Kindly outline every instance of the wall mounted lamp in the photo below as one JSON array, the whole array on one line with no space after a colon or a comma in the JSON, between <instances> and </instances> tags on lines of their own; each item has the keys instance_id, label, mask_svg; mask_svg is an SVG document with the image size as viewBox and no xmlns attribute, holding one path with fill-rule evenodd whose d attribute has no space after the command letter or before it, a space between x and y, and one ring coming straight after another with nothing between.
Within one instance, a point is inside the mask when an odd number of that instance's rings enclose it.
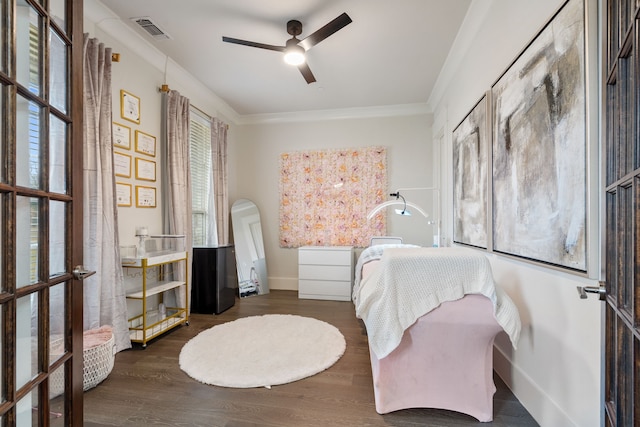
<instances>
[{"instance_id":1,"label":"wall mounted lamp","mask_svg":"<svg viewBox=\"0 0 640 427\"><path fill-rule=\"evenodd\" d=\"M399 191L394 192L396 193L390 193L390 197L396 197L396 199L387 201L380 204L373 208L367 215L367 219L370 220L380 211L385 208L391 206L402 206L402 209L397 209L395 210L397 214L406 216L410 216L411 212L407 209L407 205L408 206L414 209L426 218L430 217L421 207L411 202L407 202L405 198L401 195ZM401 201L398 199L402 199Z\"/></svg>"},{"instance_id":2,"label":"wall mounted lamp","mask_svg":"<svg viewBox=\"0 0 640 427\"><path fill-rule=\"evenodd\" d=\"M414 190L421 191L429 191L433 192L435 203L435 212L437 217L427 222L427 224L434 226L433 246L440 246L440 222L439 217L440 213L439 208L440 204L439 199L439 189L434 187L417 187L413 188L400 188L395 192L390 194L391 197L395 197L395 200L390 200L382 203L374 207L367 215L367 220L371 220L378 212L390 206L398 206L403 207L395 210L397 214L406 216L412 214L408 211L407 206L412 208L426 218L429 219L429 214L419 206L409 201L406 201L405 197L400 194L400 191L410 191Z\"/></svg>"}]
</instances>

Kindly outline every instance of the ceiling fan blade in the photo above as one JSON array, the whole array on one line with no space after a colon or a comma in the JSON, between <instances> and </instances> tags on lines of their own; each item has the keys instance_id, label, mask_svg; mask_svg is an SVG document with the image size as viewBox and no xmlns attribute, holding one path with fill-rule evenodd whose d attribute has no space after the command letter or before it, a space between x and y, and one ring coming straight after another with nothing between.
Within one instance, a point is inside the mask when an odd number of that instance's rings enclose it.
<instances>
[{"instance_id":1,"label":"ceiling fan blade","mask_svg":"<svg viewBox=\"0 0 640 427\"><path fill-rule=\"evenodd\" d=\"M249 41L237 39L223 36L222 38L223 42L233 43L236 44L259 48L276 51L283 52L286 48L283 46L279 46L271 45L260 43Z\"/></svg>"},{"instance_id":2,"label":"ceiling fan blade","mask_svg":"<svg viewBox=\"0 0 640 427\"><path fill-rule=\"evenodd\" d=\"M308 36L299 43L306 50L307 50L333 34L344 27L352 22L351 18L346 14L348 13L344 13L339 16L324 26Z\"/></svg>"},{"instance_id":3,"label":"ceiling fan blade","mask_svg":"<svg viewBox=\"0 0 640 427\"><path fill-rule=\"evenodd\" d=\"M307 63L304 63L300 65L299 64L298 68L308 84L315 82L316 82L316 80Z\"/></svg>"}]
</instances>

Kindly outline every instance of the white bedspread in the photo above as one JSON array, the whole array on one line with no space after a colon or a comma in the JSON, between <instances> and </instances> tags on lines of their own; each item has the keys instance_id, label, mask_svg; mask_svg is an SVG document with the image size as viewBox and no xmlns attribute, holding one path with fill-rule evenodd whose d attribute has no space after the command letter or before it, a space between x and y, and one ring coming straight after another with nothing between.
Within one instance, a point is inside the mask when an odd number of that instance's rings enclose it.
<instances>
[{"instance_id":1,"label":"white bedspread","mask_svg":"<svg viewBox=\"0 0 640 427\"><path fill-rule=\"evenodd\" d=\"M468 248L422 248L386 247L380 258L380 264L371 275L361 280L354 289L353 299L356 309L356 315L363 320L366 326L370 347L379 359L383 358L393 351L401 341L404 331L412 325L418 318L436 308L443 302L457 300L468 294L483 294L492 301L497 321L508 335L515 349L519 337L521 325L517 307L503 291L495 287L489 261L484 255Z\"/></svg>"}]
</instances>

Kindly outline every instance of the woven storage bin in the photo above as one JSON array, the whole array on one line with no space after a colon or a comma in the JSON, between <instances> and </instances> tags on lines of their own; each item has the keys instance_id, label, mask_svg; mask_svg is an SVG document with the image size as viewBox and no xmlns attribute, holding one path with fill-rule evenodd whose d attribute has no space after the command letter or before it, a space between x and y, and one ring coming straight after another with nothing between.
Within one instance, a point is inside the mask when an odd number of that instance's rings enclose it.
<instances>
[{"instance_id":1,"label":"woven storage bin","mask_svg":"<svg viewBox=\"0 0 640 427\"><path fill-rule=\"evenodd\" d=\"M114 365L115 346L114 337L110 326L104 326L95 330L85 331L83 335L83 390L85 391L94 387L104 380L112 370ZM64 369L59 369L50 375L50 398L62 394L64 390ZM97 344L95 339L88 340L88 338L94 338L99 337ZM52 356L53 360L58 359L60 352L57 357ZM52 344L52 348L55 348L55 344ZM61 339L59 344L62 345Z\"/></svg>"}]
</instances>

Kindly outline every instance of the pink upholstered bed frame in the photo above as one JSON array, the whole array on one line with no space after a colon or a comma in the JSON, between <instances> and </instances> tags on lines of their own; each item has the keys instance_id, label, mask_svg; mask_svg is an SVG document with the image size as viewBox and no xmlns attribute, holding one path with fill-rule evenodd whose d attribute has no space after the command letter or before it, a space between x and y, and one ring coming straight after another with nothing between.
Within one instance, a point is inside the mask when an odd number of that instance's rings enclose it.
<instances>
[{"instance_id":1,"label":"pink upholstered bed frame","mask_svg":"<svg viewBox=\"0 0 640 427\"><path fill-rule=\"evenodd\" d=\"M493 345L495 337L502 329L495 319L492 303L486 296L472 294L456 301L446 302L420 318L405 332L399 346L380 361L370 349L376 411L383 414L402 409L423 407L445 409L467 414L483 422L493 421L493 396L496 390L493 380ZM376 261L364 264L363 277L376 265Z\"/></svg>"}]
</instances>

